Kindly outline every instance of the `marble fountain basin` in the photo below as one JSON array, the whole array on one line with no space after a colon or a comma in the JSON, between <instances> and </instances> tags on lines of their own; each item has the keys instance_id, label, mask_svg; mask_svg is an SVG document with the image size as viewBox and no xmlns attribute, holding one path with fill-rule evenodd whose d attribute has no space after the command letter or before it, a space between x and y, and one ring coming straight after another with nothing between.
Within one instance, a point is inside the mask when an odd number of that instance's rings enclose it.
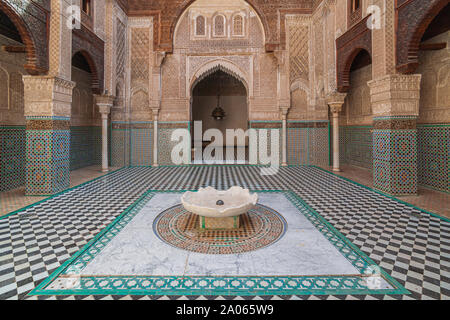
<instances>
[{"instance_id":1,"label":"marble fountain basin","mask_svg":"<svg viewBox=\"0 0 450 320\"><path fill-rule=\"evenodd\" d=\"M258 198L257 194L251 194L249 190L238 187L233 187L226 191L220 191L208 186L207 188L202 188L197 192L186 192L181 199L182 204L187 211L200 216L199 222L201 229L230 229L239 228L239 216L247 212L257 204Z\"/></svg>"}]
</instances>

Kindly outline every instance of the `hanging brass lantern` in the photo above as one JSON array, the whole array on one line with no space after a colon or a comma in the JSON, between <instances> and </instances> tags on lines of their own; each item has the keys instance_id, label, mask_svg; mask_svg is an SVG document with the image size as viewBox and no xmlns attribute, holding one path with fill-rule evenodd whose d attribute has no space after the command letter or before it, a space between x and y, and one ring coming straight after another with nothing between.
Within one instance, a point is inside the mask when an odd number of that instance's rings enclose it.
<instances>
[{"instance_id":1,"label":"hanging brass lantern","mask_svg":"<svg viewBox=\"0 0 450 320\"><path fill-rule=\"evenodd\" d=\"M219 86L219 93L217 99L217 107L213 110L212 115L213 118L217 121L223 120L224 119L226 115L225 111L221 108L220 103L220 93L221 91Z\"/></svg>"},{"instance_id":2,"label":"hanging brass lantern","mask_svg":"<svg viewBox=\"0 0 450 320\"><path fill-rule=\"evenodd\" d=\"M212 116L213 118L218 121L224 119L226 115L225 111L220 107L219 103L219 101L217 106L214 110L213 109ZM218 98L218 102L220 98L220 95Z\"/></svg>"}]
</instances>

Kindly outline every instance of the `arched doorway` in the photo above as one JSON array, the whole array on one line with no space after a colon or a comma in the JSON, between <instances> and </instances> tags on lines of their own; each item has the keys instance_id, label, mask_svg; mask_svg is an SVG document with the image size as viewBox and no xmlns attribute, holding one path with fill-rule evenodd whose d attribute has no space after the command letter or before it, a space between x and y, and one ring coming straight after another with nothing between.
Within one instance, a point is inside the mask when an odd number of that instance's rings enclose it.
<instances>
[{"instance_id":1,"label":"arched doorway","mask_svg":"<svg viewBox=\"0 0 450 320\"><path fill-rule=\"evenodd\" d=\"M218 69L195 83L192 88L191 105L191 133L193 150L192 155L193 164L205 163L210 164L226 164L245 163L248 158L248 138L241 135L248 130L248 108L247 89L242 81L222 70ZM217 138L217 135L222 135L223 138ZM219 111L223 112L222 117ZM214 145L216 148L211 150ZM239 138L233 134L239 135Z\"/></svg>"},{"instance_id":2,"label":"arched doorway","mask_svg":"<svg viewBox=\"0 0 450 320\"><path fill-rule=\"evenodd\" d=\"M372 136L373 116L368 82L372 80L372 60L370 54L365 49L361 49L354 53L354 58L349 61L349 87L348 92L340 117L341 142L340 143L340 162L343 164L354 166L370 170L373 168Z\"/></svg>"},{"instance_id":3,"label":"arched doorway","mask_svg":"<svg viewBox=\"0 0 450 320\"><path fill-rule=\"evenodd\" d=\"M93 165L97 165L101 163L101 138L100 115L95 107L92 84L94 72L92 64L89 63L89 57L86 57L86 53L76 52L72 59L72 79L76 84L73 93L71 113L71 122L70 127L71 133L70 156L70 169L74 170Z\"/></svg>"}]
</instances>

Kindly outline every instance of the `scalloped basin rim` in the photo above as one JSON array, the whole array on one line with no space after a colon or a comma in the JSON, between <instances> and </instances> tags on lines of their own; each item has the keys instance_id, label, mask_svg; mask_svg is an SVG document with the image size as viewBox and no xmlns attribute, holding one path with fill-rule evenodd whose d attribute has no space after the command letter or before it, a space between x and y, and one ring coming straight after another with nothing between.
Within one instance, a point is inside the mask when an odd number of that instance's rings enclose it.
<instances>
[{"instance_id":1,"label":"scalloped basin rim","mask_svg":"<svg viewBox=\"0 0 450 320\"><path fill-rule=\"evenodd\" d=\"M239 187L233 187L225 191L217 190L211 187L200 188L198 192L187 192L183 194L181 201L185 209L190 212L197 215L206 217L217 218L232 217L241 215L247 212L257 204L258 198L257 193L251 194L249 190ZM225 205L218 205L216 204L218 200L222 200Z\"/></svg>"}]
</instances>

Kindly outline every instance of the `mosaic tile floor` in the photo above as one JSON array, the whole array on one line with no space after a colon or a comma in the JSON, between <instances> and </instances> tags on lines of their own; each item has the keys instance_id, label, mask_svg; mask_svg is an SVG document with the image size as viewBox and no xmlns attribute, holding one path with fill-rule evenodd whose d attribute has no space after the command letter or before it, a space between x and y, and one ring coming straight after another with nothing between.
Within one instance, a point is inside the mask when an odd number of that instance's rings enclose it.
<instances>
[{"instance_id":1,"label":"mosaic tile floor","mask_svg":"<svg viewBox=\"0 0 450 320\"><path fill-rule=\"evenodd\" d=\"M322 218L304 204L302 200L290 191L259 192L259 205L248 214L268 218L268 230L257 233L258 241L254 242L247 238L236 242L232 239L227 243L215 240L209 243L215 255L205 254L196 249L197 244L187 241L188 247L179 248L160 240L157 234L150 231L161 222L166 225L164 219L156 219L159 215L165 217L169 211L176 212L182 192L160 192L151 190L114 221L110 226L30 293L34 295L93 294L116 294L203 295L224 294L237 296L252 295L295 294L301 295L320 294L367 294L378 293L391 294L408 293L394 280L388 276L365 255L351 246L337 231L325 223ZM277 241L269 236L274 229L282 229L283 233L276 232ZM234 248L242 252L218 251L213 249ZM275 222L275 228L270 228L270 222ZM279 218L284 226L276 223Z\"/></svg>"},{"instance_id":2,"label":"mosaic tile floor","mask_svg":"<svg viewBox=\"0 0 450 320\"><path fill-rule=\"evenodd\" d=\"M0 192L0 217L14 211L30 205L40 201L48 197L32 196L25 196L25 187L21 187L16 189L4 192ZM101 176L105 175L105 173L101 172L101 167L94 165L75 170L71 172L70 177L70 187L74 187L91 180ZM110 171L114 171L119 168L111 168Z\"/></svg>"},{"instance_id":3,"label":"mosaic tile floor","mask_svg":"<svg viewBox=\"0 0 450 320\"><path fill-rule=\"evenodd\" d=\"M279 295L261 298L266 299L450 299L450 222L350 182L317 168L302 167L282 168L277 176L260 176L260 167L186 167L130 168L120 170L45 201L17 214L7 216L0 220L0 299L49 299L47 296L26 296L29 292L45 279L144 194L148 190L193 190L210 185L217 188L225 189L233 185L239 185L255 190L291 190L389 274L412 294L406 295L349 295L291 296ZM101 296L49 297L53 299L177 299L188 297L168 296L137 296L99 295ZM234 296L217 296L190 296L189 299L234 299Z\"/></svg>"},{"instance_id":4,"label":"mosaic tile floor","mask_svg":"<svg viewBox=\"0 0 450 320\"><path fill-rule=\"evenodd\" d=\"M401 200L407 202L425 210L450 218L450 194L429 189L419 186L419 195L415 196L405 196L401 197ZM362 184L371 188L373 187L373 172L367 169L348 165L342 165L342 172L336 174ZM330 171L331 171L331 168L324 168Z\"/></svg>"}]
</instances>

